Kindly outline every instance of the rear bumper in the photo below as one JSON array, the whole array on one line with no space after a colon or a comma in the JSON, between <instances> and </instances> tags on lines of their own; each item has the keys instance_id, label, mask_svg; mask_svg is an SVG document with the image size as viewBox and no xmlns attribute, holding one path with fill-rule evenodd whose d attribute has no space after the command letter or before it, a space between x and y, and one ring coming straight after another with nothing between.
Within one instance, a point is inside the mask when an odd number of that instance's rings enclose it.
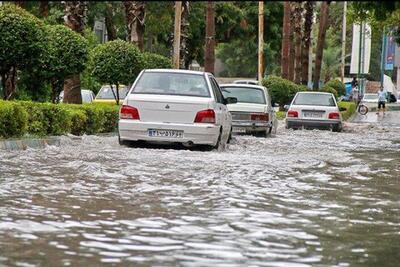
<instances>
[{"instance_id":1,"label":"rear bumper","mask_svg":"<svg viewBox=\"0 0 400 267\"><path fill-rule=\"evenodd\" d=\"M286 127L289 128L300 128L304 127L305 128L326 129L332 129L341 130L342 128L342 123L341 121L333 120L312 120L294 119L296 120L290 119L286 119Z\"/></svg>"},{"instance_id":2,"label":"rear bumper","mask_svg":"<svg viewBox=\"0 0 400 267\"><path fill-rule=\"evenodd\" d=\"M263 122L243 121L232 121L232 126L234 134L235 133L245 133L260 132L265 131L271 127L272 126L271 122Z\"/></svg>"},{"instance_id":3,"label":"rear bumper","mask_svg":"<svg viewBox=\"0 0 400 267\"><path fill-rule=\"evenodd\" d=\"M133 120L128 120L120 119L118 125L119 136L121 140L136 141L166 142L175 143L187 143L192 142L193 144L210 145L216 145L220 131L220 126L211 124L189 124L167 123L148 122L144 122ZM150 137L148 134L148 129L173 130L183 131L183 138L165 137Z\"/></svg>"}]
</instances>

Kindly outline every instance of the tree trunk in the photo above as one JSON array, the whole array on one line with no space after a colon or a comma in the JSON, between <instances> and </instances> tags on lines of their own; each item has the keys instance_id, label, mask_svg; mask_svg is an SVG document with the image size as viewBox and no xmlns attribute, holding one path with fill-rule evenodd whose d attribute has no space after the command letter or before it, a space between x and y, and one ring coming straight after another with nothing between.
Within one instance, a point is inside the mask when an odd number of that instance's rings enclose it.
<instances>
[{"instance_id":1,"label":"tree trunk","mask_svg":"<svg viewBox=\"0 0 400 267\"><path fill-rule=\"evenodd\" d=\"M66 26L79 33L83 35L85 27L86 22L86 18L87 4L85 1L65 1L65 12L64 21ZM70 103L81 104L82 102L80 82L80 75L76 74L71 77L64 82L64 103Z\"/></svg>"},{"instance_id":2,"label":"tree trunk","mask_svg":"<svg viewBox=\"0 0 400 267\"><path fill-rule=\"evenodd\" d=\"M323 2L321 7L320 24L317 43L316 54L315 66L313 84L313 89L316 90L319 88L319 84L321 69L323 53L324 43L325 43L326 31L329 26L328 22L329 16L329 8L330 2Z\"/></svg>"},{"instance_id":3,"label":"tree trunk","mask_svg":"<svg viewBox=\"0 0 400 267\"><path fill-rule=\"evenodd\" d=\"M302 28L302 12L303 14L302 2L295 2L294 5L294 17L295 23L294 27L295 37L295 69L294 80L296 84L300 84L301 78L301 54Z\"/></svg>"},{"instance_id":4,"label":"tree trunk","mask_svg":"<svg viewBox=\"0 0 400 267\"><path fill-rule=\"evenodd\" d=\"M40 17L44 18L47 17L48 17L49 13L49 1L40 1L39 4L40 2L39 9L39 13Z\"/></svg>"},{"instance_id":5,"label":"tree trunk","mask_svg":"<svg viewBox=\"0 0 400 267\"><path fill-rule=\"evenodd\" d=\"M186 69L188 66L190 62L189 61L188 49L187 44L189 36L189 1L182 1L182 5L181 26L181 35L180 42L181 40L180 49L180 69Z\"/></svg>"},{"instance_id":6,"label":"tree trunk","mask_svg":"<svg viewBox=\"0 0 400 267\"><path fill-rule=\"evenodd\" d=\"M313 14L314 2L308 0L305 4L305 17L304 26L303 39L302 60L302 75L301 82L304 86L308 84L308 79L309 57L309 51L311 43L311 35L313 20Z\"/></svg>"},{"instance_id":7,"label":"tree trunk","mask_svg":"<svg viewBox=\"0 0 400 267\"><path fill-rule=\"evenodd\" d=\"M143 51L144 45L144 38L145 16L145 1L123 1L124 6L125 10L125 18L128 35L127 33L127 41L133 43L137 45L140 51Z\"/></svg>"},{"instance_id":8,"label":"tree trunk","mask_svg":"<svg viewBox=\"0 0 400 267\"><path fill-rule=\"evenodd\" d=\"M211 1L207 1L206 18L206 31L205 50L206 48L205 55L205 72L209 72L214 74L215 56L215 2Z\"/></svg>"},{"instance_id":9,"label":"tree trunk","mask_svg":"<svg viewBox=\"0 0 400 267\"><path fill-rule=\"evenodd\" d=\"M25 8L26 6L26 1L11 1L16 5L22 7L20 8Z\"/></svg>"},{"instance_id":10,"label":"tree trunk","mask_svg":"<svg viewBox=\"0 0 400 267\"><path fill-rule=\"evenodd\" d=\"M3 98L4 100L8 100L12 99L15 95L16 91L17 73L17 71L15 67L11 67L11 69L6 73L2 75L2 85L4 94Z\"/></svg>"},{"instance_id":11,"label":"tree trunk","mask_svg":"<svg viewBox=\"0 0 400 267\"><path fill-rule=\"evenodd\" d=\"M286 1L284 3L284 11L283 26L282 43L281 64L281 68L282 78L287 79L288 79L289 75L289 60L290 38L290 32L289 34L290 28L290 2Z\"/></svg>"},{"instance_id":12,"label":"tree trunk","mask_svg":"<svg viewBox=\"0 0 400 267\"><path fill-rule=\"evenodd\" d=\"M294 34L294 26L295 22L294 17L294 4L293 2L289 2L290 4L290 26L289 37L290 41L289 52L289 61L288 59L289 65L289 69L288 67L289 73L288 78L290 81L294 81L294 75L295 57L295 53Z\"/></svg>"},{"instance_id":13,"label":"tree trunk","mask_svg":"<svg viewBox=\"0 0 400 267\"><path fill-rule=\"evenodd\" d=\"M114 24L113 21L114 14L112 5L109 3L106 4L105 15L105 22L107 33L107 37L109 41L111 41L117 39L116 29Z\"/></svg>"}]
</instances>

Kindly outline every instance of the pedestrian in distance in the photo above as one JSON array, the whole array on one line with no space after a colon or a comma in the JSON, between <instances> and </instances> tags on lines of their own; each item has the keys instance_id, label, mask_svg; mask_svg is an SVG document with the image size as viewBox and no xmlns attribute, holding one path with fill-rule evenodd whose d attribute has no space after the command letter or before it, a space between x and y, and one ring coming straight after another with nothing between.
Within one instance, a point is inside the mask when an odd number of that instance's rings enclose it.
<instances>
[{"instance_id":1,"label":"pedestrian in distance","mask_svg":"<svg viewBox=\"0 0 400 267\"><path fill-rule=\"evenodd\" d=\"M387 96L385 90L384 92L382 87L379 92L378 90L378 110L377 114L378 116L382 109L383 115L385 115L386 108L385 103L386 105Z\"/></svg>"},{"instance_id":2,"label":"pedestrian in distance","mask_svg":"<svg viewBox=\"0 0 400 267\"><path fill-rule=\"evenodd\" d=\"M352 93L351 93L353 101L358 105L359 99L359 97L358 82L356 78L357 77L353 77L353 79L351 83L352 87Z\"/></svg>"}]
</instances>

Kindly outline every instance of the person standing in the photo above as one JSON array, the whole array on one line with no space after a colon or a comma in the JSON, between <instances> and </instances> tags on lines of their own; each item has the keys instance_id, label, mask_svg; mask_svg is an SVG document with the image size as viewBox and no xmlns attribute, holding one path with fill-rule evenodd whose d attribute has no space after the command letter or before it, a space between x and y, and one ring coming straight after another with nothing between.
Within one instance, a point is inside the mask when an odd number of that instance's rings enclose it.
<instances>
[{"instance_id":1,"label":"person standing","mask_svg":"<svg viewBox=\"0 0 400 267\"><path fill-rule=\"evenodd\" d=\"M380 112L382 109L383 115L385 115L386 108L385 106L387 98L385 90L384 92L382 87L379 92L378 90L378 110L377 114L378 116Z\"/></svg>"},{"instance_id":2,"label":"person standing","mask_svg":"<svg viewBox=\"0 0 400 267\"><path fill-rule=\"evenodd\" d=\"M355 103L358 104L359 98L358 82L356 78L357 77L353 77L353 79L351 83L352 89L352 98Z\"/></svg>"}]
</instances>

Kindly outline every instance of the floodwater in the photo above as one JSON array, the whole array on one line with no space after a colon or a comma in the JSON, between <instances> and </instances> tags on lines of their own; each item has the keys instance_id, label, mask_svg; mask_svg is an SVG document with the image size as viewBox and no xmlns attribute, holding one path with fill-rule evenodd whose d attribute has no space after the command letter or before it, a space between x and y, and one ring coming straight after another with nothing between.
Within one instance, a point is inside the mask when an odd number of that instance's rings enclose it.
<instances>
[{"instance_id":1,"label":"floodwater","mask_svg":"<svg viewBox=\"0 0 400 267\"><path fill-rule=\"evenodd\" d=\"M276 136L267 139L247 136L236 137L224 152L210 152L163 148L139 148L119 147L117 137L84 136L80 138L63 137L60 147L50 146L43 149L30 149L23 151L0 151L0 266L258 266L400 266L400 128L366 124L348 124L342 133L313 130L286 130L280 127Z\"/></svg>"}]
</instances>

